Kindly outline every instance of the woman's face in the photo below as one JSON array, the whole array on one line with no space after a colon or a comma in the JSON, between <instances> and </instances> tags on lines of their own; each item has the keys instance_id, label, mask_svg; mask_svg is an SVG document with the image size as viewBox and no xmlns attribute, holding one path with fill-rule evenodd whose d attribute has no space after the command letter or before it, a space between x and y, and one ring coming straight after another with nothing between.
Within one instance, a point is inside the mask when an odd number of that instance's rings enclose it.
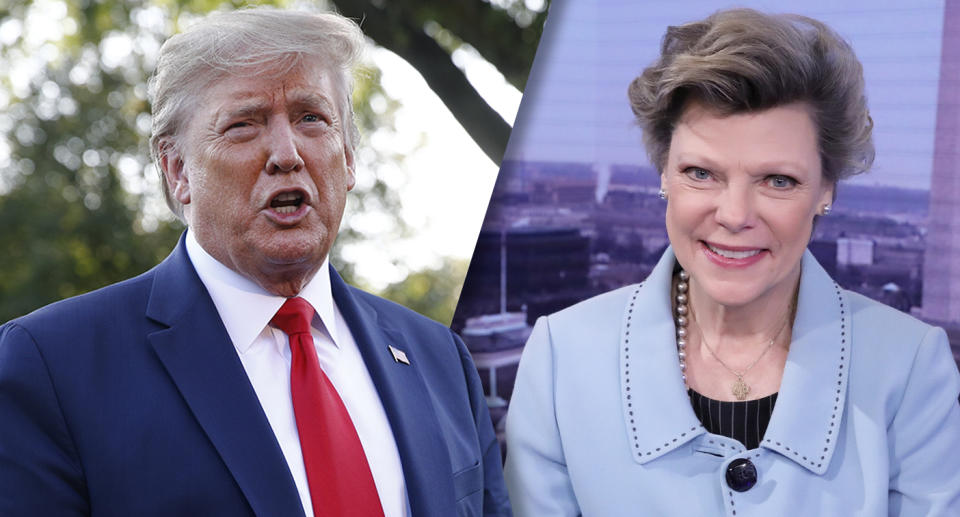
<instances>
[{"instance_id":1,"label":"woman's face","mask_svg":"<svg viewBox=\"0 0 960 517\"><path fill-rule=\"evenodd\" d=\"M805 103L794 103L757 112L721 116L699 103L691 102L685 109L673 133L666 166L661 176L661 184L667 195L666 225L670 241L679 262L691 276L697 295L728 307L740 307L757 303L779 303L791 296L800 272L800 261L811 235L814 216L831 202L833 186L822 178L816 129Z\"/></svg>"}]
</instances>

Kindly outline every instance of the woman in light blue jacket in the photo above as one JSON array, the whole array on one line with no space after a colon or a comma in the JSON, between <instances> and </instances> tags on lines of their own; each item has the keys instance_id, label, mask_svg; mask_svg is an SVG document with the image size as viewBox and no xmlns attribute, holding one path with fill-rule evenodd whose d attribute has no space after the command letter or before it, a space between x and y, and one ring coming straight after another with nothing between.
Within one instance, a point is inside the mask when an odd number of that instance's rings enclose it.
<instances>
[{"instance_id":1,"label":"woman in light blue jacket","mask_svg":"<svg viewBox=\"0 0 960 517\"><path fill-rule=\"evenodd\" d=\"M869 169L874 154L861 67L849 46L826 26L806 17L768 15L749 10L731 10L667 31L660 58L630 85L629 96L651 158L660 172L670 246L645 282L596 297L538 321L522 358L507 420L507 482L517 517L673 515L790 516L960 515L960 378L944 331L839 287L806 249L816 217L829 215L838 180Z\"/></svg>"}]
</instances>

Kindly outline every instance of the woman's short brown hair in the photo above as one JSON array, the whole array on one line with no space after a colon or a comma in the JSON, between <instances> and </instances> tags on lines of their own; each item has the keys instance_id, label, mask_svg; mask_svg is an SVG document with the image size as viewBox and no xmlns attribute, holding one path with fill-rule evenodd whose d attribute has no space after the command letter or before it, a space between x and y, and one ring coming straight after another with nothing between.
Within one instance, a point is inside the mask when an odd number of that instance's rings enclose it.
<instances>
[{"instance_id":1,"label":"woman's short brown hair","mask_svg":"<svg viewBox=\"0 0 960 517\"><path fill-rule=\"evenodd\" d=\"M651 161L662 174L665 166L674 127L689 100L696 100L723 114L762 110L798 101L808 103L818 134L823 178L832 182L866 171L873 163L872 123L867 106L862 67L848 43L820 21L797 15L771 15L748 9L719 11L704 20L668 28L663 39L660 58L629 85L628 94L632 109L643 132L646 149Z\"/></svg>"}]
</instances>

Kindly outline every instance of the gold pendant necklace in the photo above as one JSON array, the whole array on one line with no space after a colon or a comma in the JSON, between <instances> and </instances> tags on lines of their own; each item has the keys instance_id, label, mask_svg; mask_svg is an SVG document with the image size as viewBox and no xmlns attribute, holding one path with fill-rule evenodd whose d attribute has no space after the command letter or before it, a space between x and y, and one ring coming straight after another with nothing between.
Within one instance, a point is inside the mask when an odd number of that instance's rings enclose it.
<instances>
[{"instance_id":1,"label":"gold pendant necklace","mask_svg":"<svg viewBox=\"0 0 960 517\"><path fill-rule=\"evenodd\" d=\"M688 283L689 276L682 268L678 273L676 300L677 304L676 310L677 314L676 326L677 330L677 342L681 373L685 384L686 382L686 344L688 319L687 314L692 319L696 319L691 307L688 307ZM734 375L736 379L731 388L731 392L738 401L745 401L752 388L744 380L744 376L762 359L774 344L776 340L783 331L791 317L793 302L788 305L786 316L780 327L764 348L760 355L744 369L740 371L733 369L723 361L708 343L702 330L698 325L699 334L704 345L712 356L718 361L720 365Z\"/></svg>"},{"instance_id":2,"label":"gold pendant necklace","mask_svg":"<svg viewBox=\"0 0 960 517\"><path fill-rule=\"evenodd\" d=\"M782 331L786 324L786 319L780 328L761 353L751 364L741 371L737 371L726 364L717 354L708 343L702 330L699 326L701 341L710 353L724 368L737 377L731 389L732 394L740 401L745 400L751 390L750 386L746 384L743 378L766 354L768 350L772 347L776 339Z\"/></svg>"},{"instance_id":3,"label":"gold pendant necklace","mask_svg":"<svg viewBox=\"0 0 960 517\"><path fill-rule=\"evenodd\" d=\"M750 386L745 383L742 376L738 375L737 380L734 384L732 388L732 392L736 399L741 401L746 399L747 396L751 390Z\"/></svg>"}]
</instances>

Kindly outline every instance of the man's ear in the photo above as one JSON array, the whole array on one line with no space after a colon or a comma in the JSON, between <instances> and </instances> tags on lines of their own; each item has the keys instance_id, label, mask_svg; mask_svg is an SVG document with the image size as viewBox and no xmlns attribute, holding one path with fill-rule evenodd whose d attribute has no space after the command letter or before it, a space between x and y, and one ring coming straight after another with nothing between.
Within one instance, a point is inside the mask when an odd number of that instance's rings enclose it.
<instances>
[{"instance_id":1,"label":"man's ear","mask_svg":"<svg viewBox=\"0 0 960 517\"><path fill-rule=\"evenodd\" d=\"M159 162L167 184L171 196L182 204L187 205L191 201L190 196L189 179L186 173L186 167L182 156L176 146L169 142L164 142Z\"/></svg>"},{"instance_id":2,"label":"man's ear","mask_svg":"<svg viewBox=\"0 0 960 517\"><path fill-rule=\"evenodd\" d=\"M353 149L349 145L345 145L344 149L347 172L346 184L348 193L354 188L356 184L355 159L355 154Z\"/></svg>"}]
</instances>

